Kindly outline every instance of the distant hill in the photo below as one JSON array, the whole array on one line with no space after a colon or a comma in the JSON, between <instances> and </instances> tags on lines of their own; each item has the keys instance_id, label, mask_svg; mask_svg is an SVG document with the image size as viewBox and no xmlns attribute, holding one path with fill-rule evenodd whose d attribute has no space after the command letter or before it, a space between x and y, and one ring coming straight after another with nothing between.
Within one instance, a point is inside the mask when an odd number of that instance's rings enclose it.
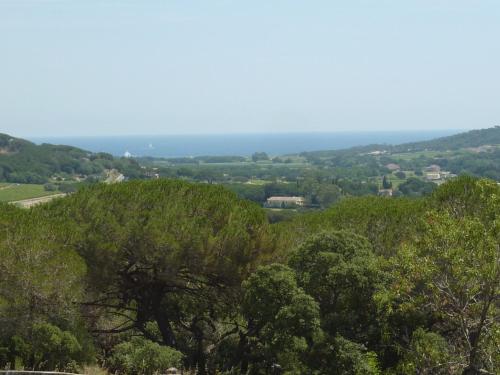
<instances>
[{"instance_id":1,"label":"distant hill","mask_svg":"<svg viewBox=\"0 0 500 375\"><path fill-rule=\"evenodd\" d=\"M450 136L442 137L427 141L423 141L403 144L394 147L393 151L399 151L396 149L401 149L401 151L420 151L425 150L440 151L455 150L465 148L471 148L486 145L500 145L500 126L496 126L491 128L477 130L473 130L466 132Z\"/></svg>"},{"instance_id":2,"label":"distant hill","mask_svg":"<svg viewBox=\"0 0 500 375\"><path fill-rule=\"evenodd\" d=\"M473 148L486 145L500 145L500 126L496 126L491 128L470 131L450 136L436 138L431 140L399 144L400 145L376 144L372 144L363 146L359 146L338 150L323 150L308 152L304 152L299 154L309 159L317 157L330 157L364 153L383 150L390 152L415 152L427 150L430 151L442 151L455 150L467 148Z\"/></svg>"},{"instance_id":3,"label":"distant hill","mask_svg":"<svg viewBox=\"0 0 500 375\"><path fill-rule=\"evenodd\" d=\"M116 158L109 154L103 153L94 153L70 146L46 144L38 145L23 139L13 137L6 134L0 134L0 181L19 183L45 183L54 178L64 180L78 176L78 178L99 177L106 169L116 169L127 176L132 177L139 177L142 169L134 159Z\"/></svg>"},{"instance_id":4,"label":"distant hill","mask_svg":"<svg viewBox=\"0 0 500 375\"><path fill-rule=\"evenodd\" d=\"M143 177L144 171L136 160L131 158L118 158L106 153L93 153L73 146L46 144L38 145L29 141L0 133L0 182L33 183L42 183L65 180L95 180L102 179L105 171L116 170L126 177L135 178ZM488 145L500 145L500 125L492 128L471 131L427 141L407 143L397 145L377 144L349 148L341 150L333 150L306 152L299 154L313 164L347 169L357 165L373 171L380 167L373 159L374 154L383 157L385 164L398 161L388 159L391 154L424 151L450 151L475 148ZM453 170L497 179L500 174L497 166L499 149L495 148L492 152L477 154L466 156L466 160L453 159L455 163L461 162L453 169L451 163L440 162L443 166ZM190 163L213 163L242 162L245 158L234 156L185 158ZM438 160L425 160L434 163Z\"/></svg>"},{"instance_id":5,"label":"distant hill","mask_svg":"<svg viewBox=\"0 0 500 375\"><path fill-rule=\"evenodd\" d=\"M26 140L12 137L6 134L0 133L0 154L3 155L16 153L28 147L33 146L34 144Z\"/></svg>"}]
</instances>

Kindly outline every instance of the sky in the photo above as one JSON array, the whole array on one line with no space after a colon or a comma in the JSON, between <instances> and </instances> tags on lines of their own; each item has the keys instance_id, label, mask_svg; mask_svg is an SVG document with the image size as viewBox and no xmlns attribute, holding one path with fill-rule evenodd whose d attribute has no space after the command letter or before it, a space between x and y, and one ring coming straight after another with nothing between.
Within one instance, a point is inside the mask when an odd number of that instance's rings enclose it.
<instances>
[{"instance_id":1,"label":"sky","mask_svg":"<svg viewBox=\"0 0 500 375\"><path fill-rule=\"evenodd\" d=\"M18 136L42 136L239 133L456 129L485 128L500 124L500 0L344 0L198 0L130 0L0 0L0 131Z\"/></svg>"}]
</instances>

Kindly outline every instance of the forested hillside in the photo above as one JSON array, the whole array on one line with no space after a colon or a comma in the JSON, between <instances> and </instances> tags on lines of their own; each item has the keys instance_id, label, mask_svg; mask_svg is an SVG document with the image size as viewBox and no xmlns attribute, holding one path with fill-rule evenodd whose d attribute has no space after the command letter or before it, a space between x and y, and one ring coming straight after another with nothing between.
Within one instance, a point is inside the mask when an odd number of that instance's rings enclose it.
<instances>
[{"instance_id":1,"label":"forested hillside","mask_svg":"<svg viewBox=\"0 0 500 375\"><path fill-rule=\"evenodd\" d=\"M401 151L408 151L406 150L419 151L425 150L440 151L455 150L463 148L471 148L486 145L500 145L500 126L495 126L495 127L484 129L474 130L450 136L434 139L429 141L425 141L403 144L395 148Z\"/></svg>"},{"instance_id":2,"label":"forested hillside","mask_svg":"<svg viewBox=\"0 0 500 375\"><path fill-rule=\"evenodd\" d=\"M237 193L239 197L251 200L263 206L271 196L299 196L304 198L306 209L324 209L347 197L386 194L396 197L402 196L413 197L429 195L436 187L449 179L462 174L490 178L500 182L500 146L497 142L500 135L500 127L478 130L426 142L398 145L375 145L328 151L305 152L298 155L270 156L263 152L256 152L252 157L230 156L218 156L188 157L168 159L140 158L117 158L105 153L91 153L74 147L45 144L39 145L5 135L0 135L0 182L38 184L47 191L65 193L74 191L83 185L100 181L115 182L128 179L179 178L187 181L220 184ZM0 186L0 200L8 201L13 192L24 187L11 184Z\"/></svg>"},{"instance_id":3,"label":"forested hillside","mask_svg":"<svg viewBox=\"0 0 500 375\"><path fill-rule=\"evenodd\" d=\"M0 181L39 184L45 183L55 178L63 179L77 177L85 179L89 177L98 178L105 169L116 169L131 177L137 177L142 174L139 165L132 159L121 158L117 159L107 153L93 153L71 146L46 144L38 145L22 139L15 138L5 134L0 134Z\"/></svg>"},{"instance_id":4,"label":"forested hillside","mask_svg":"<svg viewBox=\"0 0 500 375\"><path fill-rule=\"evenodd\" d=\"M445 151L462 149L467 148L473 148L486 145L500 145L500 126L494 126L496 127L467 131L455 135L437 138L431 140L399 144L400 145L380 144L375 144L350 148L342 150L323 150L301 153L313 157L325 157L340 154L363 153L367 153L371 151L384 150L396 153L403 152L436 151Z\"/></svg>"},{"instance_id":5,"label":"forested hillside","mask_svg":"<svg viewBox=\"0 0 500 375\"><path fill-rule=\"evenodd\" d=\"M500 126L491 128L471 131L447 137L438 138L434 140L396 145L371 145L341 150L320 151L300 153L311 163L324 169L328 168L334 170L337 177L348 176L352 179L365 179L376 176L389 176L395 172L386 166L395 166L398 172L404 172L405 177L417 177L422 176L427 167L436 165L440 168L456 175L465 174L500 180ZM412 176L407 176L409 171ZM415 180L409 181L414 184ZM399 191L405 195L403 191Z\"/></svg>"},{"instance_id":6,"label":"forested hillside","mask_svg":"<svg viewBox=\"0 0 500 375\"><path fill-rule=\"evenodd\" d=\"M369 374L496 374L500 365L500 336L498 296L500 292L500 188L495 181L462 176L444 184L426 198L400 198L366 197L345 199L326 210L301 215L279 224L269 224L262 208L235 195L220 185L194 184L176 180L134 181L121 184L89 186L70 196L27 210L0 204L0 367L78 371L91 362L118 374L154 374L172 366L201 374L310 374L314 375Z\"/></svg>"},{"instance_id":7,"label":"forested hillside","mask_svg":"<svg viewBox=\"0 0 500 375\"><path fill-rule=\"evenodd\" d=\"M304 152L297 155L287 155L275 156L257 152L250 158L240 159L233 157L156 159L152 158L137 159L143 166L153 169L156 176L168 178L180 178L188 181L215 184L222 184L243 198L251 200L262 205L272 196L304 196L307 208L316 209L324 209L346 198L357 196L388 194L394 197L416 197L429 195L441 184L459 175L468 175L487 178L500 181L500 144L496 144L500 135L500 128L477 130L426 142L398 145L372 145L339 150Z\"/></svg>"}]
</instances>

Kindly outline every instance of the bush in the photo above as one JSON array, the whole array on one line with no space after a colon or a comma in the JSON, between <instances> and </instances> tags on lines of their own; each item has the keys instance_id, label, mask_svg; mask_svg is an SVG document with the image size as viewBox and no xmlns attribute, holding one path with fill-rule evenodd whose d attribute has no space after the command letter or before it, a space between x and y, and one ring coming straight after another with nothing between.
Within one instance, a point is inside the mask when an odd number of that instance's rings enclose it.
<instances>
[{"instance_id":1,"label":"bush","mask_svg":"<svg viewBox=\"0 0 500 375\"><path fill-rule=\"evenodd\" d=\"M110 371L122 374L136 374L151 375L158 372L163 373L170 367L180 367L183 357L182 353L172 348L166 346L162 346L149 340L139 337L134 337L129 341L120 343L114 348L113 353L108 362L108 367Z\"/></svg>"},{"instance_id":2,"label":"bush","mask_svg":"<svg viewBox=\"0 0 500 375\"><path fill-rule=\"evenodd\" d=\"M320 374L327 375L381 375L376 353L367 351L364 346L351 341L339 335L333 337L326 337L324 342L317 343L313 351L312 361L312 365L318 369Z\"/></svg>"},{"instance_id":3,"label":"bush","mask_svg":"<svg viewBox=\"0 0 500 375\"><path fill-rule=\"evenodd\" d=\"M415 177L411 177L401 184L400 184L398 188L401 193L406 196L421 196L430 195L437 187L436 183L423 181Z\"/></svg>"},{"instance_id":4,"label":"bush","mask_svg":"<svg viewBox=\"0 0 500 375\"><path fill-rule=\"evenodd\" d=\"M45 183L47 184L44 184L44 190L47 191L56 191L58 188L58 186L54 184L49 183Z\"/></svg>"},{"instance_id":5,"label":"bush","mask_svg":"<svg viewBox=\"0 0 500 375\"><path fill-rule=\"evenodd\" d=\"M445 339L438 334L433 332L427 332L420 327L413 333L411 341L410 347L398 369L398 373L403 374L448 374L450 357L448 346Z\"/></svg>"},{"instance_id":6,"label":"bush","mask_svg":"<svg viewBox=\"0 0 500 375\"><path fill-rule=\"evenodd\" d=\"M60 184L58 188L60 189L58 190L64 193L72 193L77 191L77 184Z\"/></svg>"},{"instance_id":7,"label":"bush","mask_svg":"<svg viewBox=\"0 0 500 375\"><path fill-rule=\"evenodd\" d=\"M395 176L400 179L406 179L406 174L404 172L400 171L399 171L395 173Z\"/></svg>"},{"instance_id":8,"label":"bush","mask_svg":"<svg viewBox=\"0 0 500 375\"><path fill-rule=\"evenodd\" d=\"M252 160L255 162L261 161L265 161L269 160L269 156L264 152L255 152L252 156Z\"/></svg>"},{"instance_id":9,"label":"bush","mask_svg":"<svg viewBox=\"0 0 500 375\"><path fill-rule=\"evenodd\" d=\"M7 180L10 182L16 183L37 184L43 184L47 182L47 178L41 176L35 173L25 172L14 172L9 174Z\"/></svg>"},{"instance_id":10,"label":"bush","mask_svg":"<svg viewBox=\"0 0 500 375\"><path fill-rule=\"evenodd\" d=\"M65 370L74 371L81 357L82 347L70 331L63 331L57 327L49 323L34 324L33 331L32 356L35 360L34 367L39 370ZM29 358L25 358L24 362L28 363Z\"/></svg>"}]
</instances>

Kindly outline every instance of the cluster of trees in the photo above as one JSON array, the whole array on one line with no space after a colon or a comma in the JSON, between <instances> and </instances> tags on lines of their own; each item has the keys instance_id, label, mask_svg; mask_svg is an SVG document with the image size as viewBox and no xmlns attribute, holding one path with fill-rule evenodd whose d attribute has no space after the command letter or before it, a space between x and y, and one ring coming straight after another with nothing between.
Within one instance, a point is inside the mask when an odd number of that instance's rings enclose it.
<instances>
[{"instance_id":1,"label":"cluster of trees","mask_svg":"<svg viewBox=\"0 0 500 375\"><path fill-rule=\"evenodd\" d=\"M306 164L300 166L252 165L239 166L230 164L225 166L198 165L162 167L158 169L160 176L171 178L181 178L189 181L223 185L227 188L237 193L239 197L261 204L265 202L268 197L275 195L293 195L304 196L310 205L325 208L336 202L343 195L350 195L359 196L367 194L378 194L378 184L371 182L358 181L345 178L336 178L328 171L308 170ZM263 180L269 182L256 184L251 183L251 179Z\"/></svg>"},{"instance_id":2,"label":"cluster of trees","mask_svg":"<svg viewBox=\"0 0 500 375\"><path fill-rule=\"evenodd\" d=\"M115 158L111 155L106 153L91 153L78 148L69 146L45 144L39 145L4 134L0 134L0 181L19 183L44 184L54 177L71 178L76 175L83 176L99 176L105 169L116 169L130 178L139 178L143 176L143 172L140 166L135 160L126 158Z\"/></svg>"},{"instance_id":3,"label":"cluster of trees","mask_svg":"<svg viewBox=\"0 0 500 375\"><path fill-rule=\"evenodd\" d=\"M357 148L353 149L319 153L321 156L325 153L330 156L320 157L314 152L301 154L307 159L307 163L297 164L275 163L271 164L223 165L192 164L194 159L189 159L191 164L182 164L159 168L160 175L164 177L179 177L198 182L221 183L240 194L244 198L263 203L268 196L263 186L248 186L248 182L253 179L283 182L266 185L280 185L280 190L294 190L294 194L307 195L317 204L328 207L315 199L313 190L304 192L299 188L293 186L304 180L314 180L325 188L333 183L346 196L358 196L377 193L380 186L374 181L391 173L385 166L390 163L398 163L403 170L414 171L416 176L422 176L422 170L432 164L437 164L443 169L458 175L466 174L500 180L500 150L494 149L487 152L474 153L469 151L460 151L439 155L433 154L423 155L413 158L401 158L387 154L380 156L361 154ZM434 190L435 185L418 177L407 177L404 172L399 171L394 174L399 179L408 179L397 189L398 193L407 196L418 196L427 195ZM392 184L386 177L382 187L387 188ZM291 185L286 187L286 182Z\"/></svg>"},{"instance_id":4,"label":"cluster of trees","mask_svg":"<svg viewBox=\"0 0 500 375\"><path fill-rule=\"evenodd\" d=\"M260 204L264 203L266 199L272 196L304 196L309 207L327 208L340 200L343 196L348 195L376 194L378 190L377 185L373 184L368 184L354 183L348 180L326 180L309 177L298 179L295 183L275 182L258 185L250 184L232 183L224 184L227 188L237 193L239 197L253 201Z\"/></svg>"},{"instance_id":5,"label":"cluster of trees","mask_svg":"<svg viewBox=\"0 0 500 375\"><path fill-rule=\"evenodd\" d=\"M422 179L423 169L432 164L437 164L443 169L457 175L463 174L500 180L500 150L493 145L500 145L500 126L489 129L478 130L428 141L396 145L371 145L339 150L304 152L293 159L276 157L272 159L264 152L255 152L250 159L255 163L241 163L249 159L235 156L210 156L156 160L149 158L143 158L138 161L149 168L156 168L159 176L169 178L181 178L189 181L221 184L234 191L241 197L262 204L270 195L303 195L312 207L325 208L338 201L340 197L371 195L377 195L380 188L394 188L394 195L398 196L419 197L431 194L437 185ZM393 174L400 180L406 180L401 185L393 187L388 176L393 172L385 166L392 163L399 164L402 171L413 171L415 176L399 171ZM252 185L251 180L260 180L263 185ZM493 146L474 150L468 148L489 145Z\"/></svg>"},{"instance_id":6,"label":"cluster of trees","mask_svg":"<svg viewBox=\"0 0 500 375\"><path fill-rule=\"evenodd\" d=\"M208 182L208 175L213 182L247 182L252 179L272 180L279 179L290 181L295 181L297 177L303 176L306 172L308 168L308 164L290 166L292 165L285 163L251 163L247 164L241 163L228 163L224 165L213 163L193 163L194 159L190 159L191 163L176 163L172 165L157 164L149 162L144 165L151 166L157 165L159 173L162 177L177 177L186 178L201 182ZM141 164L145 159L140 159Z\"/></svg>"},{"instance_id":7,"label":"cluster of trees","mask_svg":"<svg viewBox=\"0 0 500 375\"><path fill-rule=\"evenodd\" d=\"M72 370L93 361L113 372L125 374L152 374L175 365L202 374L276 374L494 374L500 364L499 306L500 280L500 187L493 181L462 177L443 185L429 197L416 199L367 197L346 199L324 211L300 215L276 224L269 224L260 206L240 198L220 185L193 184L177 180L135 181L121 184L89 186L70 196L26 211L7 205L0 206L0 367Z\"/></svg>"},{"instance_id":8,"label":"cluster of trees","mask_svg":"<svg viewBox=\"0 0 500 375\"><path fill-rule=\"evenodd\" d=\"M256 162L261 161L266 161L270 160L268 154L264 152L254 152L256 153L252 154L252 161Z\"/></svg>"},{"instance_id":9,"label":"cluster of trees","mask_svg":"<svg viewBox=\"0 0 500 375\"><path fill-rule=\"evenodd\" d=\"M456 174L464 173L476 176L490 178L499 181L500 179L500 147L487 152L473 153L464 153L456 157L446 159L442 160L440 164L446 169Z\"/></svg>"},{"instance_id":10,"label":"cluster of trees","mask_svg":"<svg viewBox=\"0 0 500 375\"><path fill-rule=\"evenodd\" d=\"M398 163L403 170L410 170L419 173L427 166L431 164L437 164L455 174L466 174L500 180L500 170L499 165L500 151L496 146L500 145L500 126L487 129L475 130L451 136L439 138L433 140L395 145L371 145L340 150L305 152L300 154L316 167L327 168L334 174L340 177L354 179L364 179L376 176L382 176L389 172L384 166L390 163ZM471 149L487 145L494 146L480 151ZM397 155L401 153L405 153L405 158ZM415 157L411 157L413 153Z\"/></svg>"},{"instance_id":11,"label":"cluster of trees","mask_svg":"<svg viewBox=\"0 0 500 375\"><path fill-rule=\"evenodd\" d=\"M219 155L221 156L213 155L208 156L185 157L167 158L163 158L141 157L137 160L142 164L152 166L154 162L159 163L157 162L167 163L172 165L179 164L190 164L197 165L203 163L239 163L247 161L247 158L242 156L228 155Z\"/></svg>"},{"instance_id":12,"label":"cluster of trees","mask_svg":"<svg viewBox=\"0 0 500 375\"><path fill-rule=\"evenodd\" d=\"M431 182L424 181L415 177L409 177L406 181L402 183L398 186L398 190L402 195L410 197L426 196L431 194L437 186L435 183Z\"/></svg>"}]
</instances>

